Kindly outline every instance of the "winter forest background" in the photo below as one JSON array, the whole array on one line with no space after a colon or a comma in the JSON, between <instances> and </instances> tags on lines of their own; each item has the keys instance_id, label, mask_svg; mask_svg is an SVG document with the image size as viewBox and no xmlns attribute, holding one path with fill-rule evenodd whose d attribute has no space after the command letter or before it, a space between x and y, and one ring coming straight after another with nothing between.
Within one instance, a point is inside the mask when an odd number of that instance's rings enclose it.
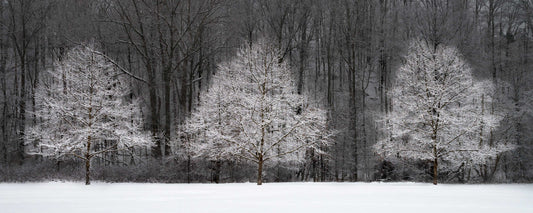
<instances>
[{"instance_id":1,"label":"winter forest background","mask_svg":"<svg viewBox=\"0 0 533 213\"><path fill-rule=\"evenodd\" d=\"M297 106L297 111L315 107L325 109L323 121L317 108L314 118L319 127L326 122L327 129L320 135L315 127L300 131L302 136L290 139L314 142L327 136L327 142L299 150L298 160L265 160L263 181L430 181L435 176L442 182L531 182L533 178L533 24L533 0L279 0L169 0L159 1L131 0L1 0L0 8L0 181L30 181L54 179L81 180L85 173L85 161L91 162L91 179L106 181L168 182L236 182L255 181L258 162L229 157L219 150L199 151L196 143L208 143L215 138L229 140L226 136L192 130L190 123L205 118L197 115L212 109L225 109L221 103L205 97L224 97L224 90L213 96L214 85L224 85L219 72L236 68L240 55L258 45L276 54L270 58L280 70L288 69L294 79L279 83L281 88L295 88L293 92L274 91L271 95L283 100L303 101L294 95L305 95L306 99ZM110 117L101 118L104 123L114 119L125 125L101 127L101 134L130 138L126 141L111 139L95 139L92 146L74 147L66 151L44 154L39 137L57 137L66 142L83 134L57 124L42 125L43 120L50 119L55 105L46 105L47 101L61 96L62 92L55 94L53 82L68 82L70 94L91 79L108 79L102 87L106 92L101 101L121 108L109 108ZM85 77L75 71L85 66L108 71ZM426 99L417 99L417 89L423 86L435 89ZM435 102L428 116L416 114L427 110L426 104ZM83 149L90 151L87 156L71 157ZM278 134L263 122L259 124L273 135ZM441 104L438 94L442 94L451 105ZM428 141L441 144L438 149L431 150ZM259 160L263 153L251 152L250 156ZM75 61L76 57L91 58L91 62ZM61 100L73 110L77 103ZM72 73L73 80L55 72ZM219 115L219 123L233 120ZM450 76L449 84L438 84ZM235 134L235 130L227 129L228 135ZM287 123L279 123L276 127L286 127ZM442 124L425 126L425 122ZM140 135L128 134L135 129ZM276 80L288 77L274 75ZM151 147L146 140L154 140ZM286 120L291 116L280 114Z\"/></svg>"}]
</instances>

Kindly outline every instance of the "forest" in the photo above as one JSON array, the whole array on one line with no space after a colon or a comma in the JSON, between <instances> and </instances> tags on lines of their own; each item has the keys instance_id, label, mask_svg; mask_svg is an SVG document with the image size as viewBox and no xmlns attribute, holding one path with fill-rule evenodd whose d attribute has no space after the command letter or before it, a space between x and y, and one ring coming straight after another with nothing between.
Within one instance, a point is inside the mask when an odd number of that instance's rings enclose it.
<instances>
[{"instance_id":1,"label":"forest","mask_svg":"<svg viewBox=\"0 0 533 213\"><path fill-rule=\"evenodd\" d=\"M226 183L230 182L349 181L410 181L456 183L508 183L533 181L533 30L533 0L91 0L1 0L0 8L0 182L55 180L94 180L116 182Z\"/></svg>"}]
</instances>

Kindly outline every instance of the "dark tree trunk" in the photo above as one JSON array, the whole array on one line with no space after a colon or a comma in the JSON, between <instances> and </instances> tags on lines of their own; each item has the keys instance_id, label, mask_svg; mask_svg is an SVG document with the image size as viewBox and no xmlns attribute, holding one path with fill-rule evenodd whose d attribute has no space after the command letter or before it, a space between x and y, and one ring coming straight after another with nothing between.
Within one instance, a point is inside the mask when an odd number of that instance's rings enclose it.
<instances>
[{"instance_id":1,"label":"dark tree trunk","mask_svg":"<svg viewBox=\"0 0 533 213\"><path fill-rule=\"evenodd\" d=\"M158 98L157 89L156 74L151 62L147 62L146 67L148 75L149 81L149 97L151 120L150 125L151 123L151 129L152 133L156 138L156 146L154 146L152 152L155 158L162 158L161 148L163 142L165 141L158 137L159 135L160 127L159 102Z\"/></svg>"},{"instance_id":2,"label":"dark tree trunk","mask_svg":"<svg viewBox=\"0 0 533 213\"><path fill-rule=\"evenodd\" d=\"M171 91L170 86L171 88L171 67L168 67L164 72L164 97L165 119L164 124L165 122L164 129L164 146L161 146L164 148L164 152L162 152L162 156L171 154L170 153L169 141L171 136L171 119L173 116L170 109L170 104L171 100L170 99Z\"/></svg>"},{"instance_id":3,"label":"dark tree trunk","mask_svg":"<svg viewBox=\"0 0 533 213\"><path fill-rule=\"evenodd\" d=\"M85 185L90 185L90 159L86 159L85 162L85 172L86 170L85 179Z\"/></svg>"},{"instance_id":4,"label":"dark tree trunk","mask_svg":"<svg viewBox=\"0 0 533 213\"><path fill-rule=\"evenodd\" d=\"M216 184L220 183L220 178L222 162L219 160L217 160L212 163L214 163L214 167L213 182L218 183Z\"/></svg>"},{"instance_id":5,"label":"dark tree trunk","mask_svg":"<svg viewBox=\"0 0 533 213\"><path fill-rule=\"evenodd\" d=\"M2 125L1 129L2 133L2 158L4 163L8 165L8 153L7 148L8 134L7 130L8 120L7 115L8 117L8 105L7 86L6 88L7 82L6 83L7 74L6 76L7 71L5 69L7 61L7 55L5 51L5 49L3 45L3 40L0 40L0 48L2 51L0 54L0 70L2 73L2 80L1 84L2 94L4 101L2 109Z\"/></svg>"},{"instance_id":6,"label":"dark tree trunk","mask_svg":"<svg viewBox=\"0 0 533 213\"><path fill-rule=\"evenodd\" d=\"M262 154L260 154L259 157L258 162L258 166L257 181L257 185L262 185L262 176L263 164L264 162Z\"/></svg>"},{"instance_id":7,"label":"dark tree trunk","mask_svg":"<svg viewBox=\"0 0 533 213\"><path fill-rule=\"evenodd\" d=\"M435 158L433 164L433 184L436 185L437 185L438 179L438 160L439 159Z\"/></svg>"},{"instance_id":8,"label":"dark tree trunk","mask_svg":"<svg viewBox=\"0 0 533 213\"><path fill-rule=\"evenodd\" d=\"M85 185L90 185L90 165L91 157L90 153L91 145L91 136L88 136L87 147L87 149L85 155L85 168L86 172L85 177Z\"/></svg>"},{"instance_id":9,"label":"dark tree trunk","mask_svg":"<svg viewBox=\"0 0 533 213\"><path fill-rule=\"evenodd\" d=\"M24 161L24 149L25 145L24 144L25 132L26 110L26 84L25 86L26 78L25 79L26 75L25 76L26 70L25 61L21 61L22 68L21 71L21 85L20 102L19 104L20 108L19 137L18 152L17 154L19 159L19 164L22 165Z\"/></svg>"},{"instance_id":10,"label":"dark tree trunk","mask_svg":"<svg viewBox=\"0 0 533 213\"><path fill-rule=\"evenodd\" d=\"M438 162L437 149L435 145L433 148L434 153L433 166L433 184L436 185L437 185L438 179Z\"/></svg>"},{"instance_id":11,"label":"dark tree trunk","mask_svg":"<svg viewBox=\"0 0 533 213\"><path fill-rule=\"evenodd\" d=\"M187 183L191 183L191 157L189 154L187 157L187 166L186 171L187 169L186 173L187 171Z\"/></svg>"}]
</instances>

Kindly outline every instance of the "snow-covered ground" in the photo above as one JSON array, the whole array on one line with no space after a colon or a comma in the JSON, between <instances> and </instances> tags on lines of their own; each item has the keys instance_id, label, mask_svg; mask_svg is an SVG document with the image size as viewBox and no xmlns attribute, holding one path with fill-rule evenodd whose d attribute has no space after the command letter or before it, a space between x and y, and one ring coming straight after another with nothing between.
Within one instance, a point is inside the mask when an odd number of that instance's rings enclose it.
<instances>
[{"instance_id":1,"label":"snow-covered ground","mask_svg":"<svg viewBox=\"0 0 533 213\"><path fill-rule=\"evenodd\" d=\"M237 213L242 212L266 212L270 213L279 212L325 212L329 213L340 212L383 212L392 213L408 212L455 213L466 212L529 213L533 212L533 184L485 185L442 185L434 186L430 184L409 183L267 183L259 187L252 183L230 184L180 184L94 183L90 186L86 186L81 183L70 183L52 182L50 183L0 184L0 212L5 213L34 212L38 213L87 212L125 212L129 213L140 212L146 213L161 212L200 212L204 213L219 212Z\"/></svg>"}]
</instances>

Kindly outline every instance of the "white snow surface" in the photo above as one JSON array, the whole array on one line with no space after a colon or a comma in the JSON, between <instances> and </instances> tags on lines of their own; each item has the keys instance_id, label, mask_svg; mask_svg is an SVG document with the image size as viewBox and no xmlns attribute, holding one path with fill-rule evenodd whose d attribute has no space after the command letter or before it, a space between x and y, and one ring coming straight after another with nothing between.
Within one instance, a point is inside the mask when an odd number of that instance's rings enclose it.
<instances>
[{"instance_id":1,"label":"white snow surface","mask_svg":"<svg viewBox=\"0 0 533 213\"><path fill-rule=\"evenodd\" d=\"M460 213L458 212L508 213L533 212L533 184L471 185L442 184L437 186L423 183L267 183L261 186L250 183L218 184L152 184L130 183L94 183L88 187L81 183L51 182L47 183L0 183L0 212L4 213L37 212L41 213L50 212L56 213L69 212L125 212L129 213L140 212L146 213L161 212L229 212L233 213L248 212L289 212L293 213L300 212L392 212L396 213L405 212Z\"/></svg>"}]
</instances>

